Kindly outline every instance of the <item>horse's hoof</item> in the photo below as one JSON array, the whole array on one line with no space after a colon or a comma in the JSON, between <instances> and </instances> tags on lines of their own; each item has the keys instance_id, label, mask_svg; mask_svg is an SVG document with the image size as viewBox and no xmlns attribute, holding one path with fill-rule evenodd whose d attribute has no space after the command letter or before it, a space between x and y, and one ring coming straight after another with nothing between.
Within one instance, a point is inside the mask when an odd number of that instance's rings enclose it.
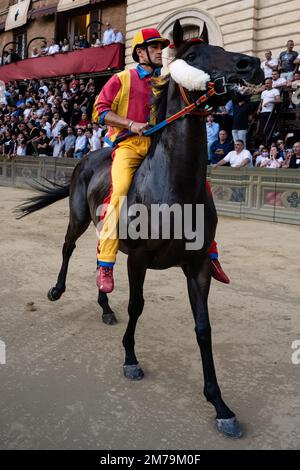
<instances>
[{"instance_id":1,"label":"horse's hoof","mask_svg":"<svg viewBox=\"0 0 300 470\"><path fill-rule=\"evenodd\" d=\"M242 437L243 435L243 431L236 417L232 417L234 418L226 419L216 419L217 423L217 427L220 433L221 433L227 437L229 437L237 439Z\"/></svg>"},{"instance_id":2,"label":"horse's hoof","mask_svg":"<svg viewBox=\"0 0 300 470\"><path fill-rule=\"evenodd\" d=\"M117 323L119 323L118 322L117 318L116 318L114 313L110 313L108 314L104 314L102 315L102 319L103 323L107 324L108 325L113 325Z\"/></svg>"},{"instance_id":3,"label":"horse's hoof","mask_svg":"<svg viewBox=\"0 0 300 470\"><path fill-rule=\"evenodd\" d=\"M132 365L125 365L123 366L124 376L129 379L132 380L140 380L144 377L144 373L139 364L136 364Z\"/></svg>"},{"instance_id":4,"label":"horse's hoof","mask_svg":"<svg viewBox=\"0 0 300 470\"><path fill-rule=\"evenodd\" d=\"M61 296L63 292L59 291L56 287L52 287L48 292L47 296L50 301L54 301L58 300Z\"/></svg>"}]
</instances>

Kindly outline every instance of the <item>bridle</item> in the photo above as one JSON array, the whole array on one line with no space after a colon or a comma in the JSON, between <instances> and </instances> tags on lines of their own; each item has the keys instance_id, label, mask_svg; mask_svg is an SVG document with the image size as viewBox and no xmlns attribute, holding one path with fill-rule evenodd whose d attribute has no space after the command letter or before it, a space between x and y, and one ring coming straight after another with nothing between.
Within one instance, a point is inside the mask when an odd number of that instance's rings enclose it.
<instances>
[{"instance_id":1,"label":"bridle","mask_svg":"<svg viewBox=\"0 0 300 470\"><path fill-rule=\"evenodd\" d=\"M227 88L229 84L226 81L224 76L216 79L214 81L208 82L207 87L207 92L203 94L195 101L191 103L190 102L187 95L187 91L182 85L178 85L181 96L184 102L187 106L178 112L146 130L142 132L144 136L148 136L153 134L164 127L178 119L187 115L193 114L194 115L206 116L212 112L212 108L210 107L206 109L203 105L207 106L206 105L209 99L215 96L219 96L227 94L228 90Z\"/></svg>"}]
</instances>

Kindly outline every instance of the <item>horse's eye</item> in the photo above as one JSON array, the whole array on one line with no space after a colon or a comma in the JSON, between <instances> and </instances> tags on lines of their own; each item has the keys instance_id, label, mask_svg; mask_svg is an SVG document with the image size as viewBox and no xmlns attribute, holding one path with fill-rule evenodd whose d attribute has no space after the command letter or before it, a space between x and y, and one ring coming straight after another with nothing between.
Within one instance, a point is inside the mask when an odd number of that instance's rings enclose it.
<instances>
[{"instance_id":1,"label":"horse's eye","mask_svg":"<svg viewBox=\"0 0 300 470\"><path fill-rule=\"evenodd\" d=\"M191 53L186 57L186 61L189 62L193 62L195 60L196 56L196 55L195 53Z\"/></svg>"}]
</instances>

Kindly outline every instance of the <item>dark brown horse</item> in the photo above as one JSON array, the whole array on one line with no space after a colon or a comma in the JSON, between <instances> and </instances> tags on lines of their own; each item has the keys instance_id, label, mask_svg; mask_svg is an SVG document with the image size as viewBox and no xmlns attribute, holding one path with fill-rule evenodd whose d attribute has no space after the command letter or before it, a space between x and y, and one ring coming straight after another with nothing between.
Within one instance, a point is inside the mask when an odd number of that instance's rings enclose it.
<instances>
[{"instance_id":1,"label":"dark brown horse","mask_svg":"<svg viewBox=\"0 0 300 470\"><path fill-rule=\"evenodd\" d=\"M143 162L137 171L127 199L128 207L141 202L149 212L152 204L190 204L194 210L199 204L204 205L204 242L201 249L186 250L186 238L155 239L121 240L120 249L128 254L128 270L130 293L128 310L129 320L123 340L125 352L124 375L130 379L142 379L143 373L136 356L134 336L137 321L143 310L143 285L147 269L165 269L175 266L181 267L186 277L189 296L195 322L195 331L201 354L204 377L204 396L215 406L218 429L227 436L241 437L242 430L234 414L224 402L217 381L212 354L211 333L207 302L211 279L210 264L208 249L215 236L217 216L213 200L206 190L206 175L207 153L205 121L202 115L192 114L167 126L155 136L150 154ZM70 204L70 219L63 249L63 261L56 285L48 293L49 300L58 300L65 290L65 284L69 260L74 249L76 240L85 232L91 221L96 225L98 221L97 208L104 200L109 191L110 183L111 149L103 149L89 154L76 166L69 185L44 188L43 194L29 200L21 208L21 216L31 213L68 196ZM207 73L213 82L223 76L229 85L225 94L213 97L209 103L211 106L225 104L237 87L234 83L246 81L254 84L262 82L259 60L242 54L226 52L223 48L209 45L205 26L201 36L202 42L183 42L183 31L178 21L174 25L173 38L176 49L176 59L180 59L192 69ZM171 75L161 90L157 104L158 121L181 110L185 105L177 83ZM116 321L105 294L99 293L98 301L103 309L103 320L110 325ZM190 100L198 99L202 91L187 92ZM122 213L127 225L131 220L129 215ZM157 227L160 234L162 227Z\"/></svg>"}]
</instances>

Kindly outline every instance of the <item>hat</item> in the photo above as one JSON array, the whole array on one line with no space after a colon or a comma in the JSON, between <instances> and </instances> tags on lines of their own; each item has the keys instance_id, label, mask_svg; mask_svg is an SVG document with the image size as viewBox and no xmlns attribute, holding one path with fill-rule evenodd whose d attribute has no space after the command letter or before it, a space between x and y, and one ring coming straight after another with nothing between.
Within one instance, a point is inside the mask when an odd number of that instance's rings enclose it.
<instances>
[{"instance_id":1,"label":"hat","mask_svg":"<svg viewBox=\"0 0 300 470\"><path fill-rule=\"evenodd\" d=\"M154 28L145 28L147 29L142 29L136 33L132 41L132 58L133 56L134 61L139 62L138 56L136 52L137 47L139 47L147 45L156 42L161 42L163 48L167 47L170 43L170 41L166 38L162 37L158 30Z\"/></svg>"}]
</instances>

